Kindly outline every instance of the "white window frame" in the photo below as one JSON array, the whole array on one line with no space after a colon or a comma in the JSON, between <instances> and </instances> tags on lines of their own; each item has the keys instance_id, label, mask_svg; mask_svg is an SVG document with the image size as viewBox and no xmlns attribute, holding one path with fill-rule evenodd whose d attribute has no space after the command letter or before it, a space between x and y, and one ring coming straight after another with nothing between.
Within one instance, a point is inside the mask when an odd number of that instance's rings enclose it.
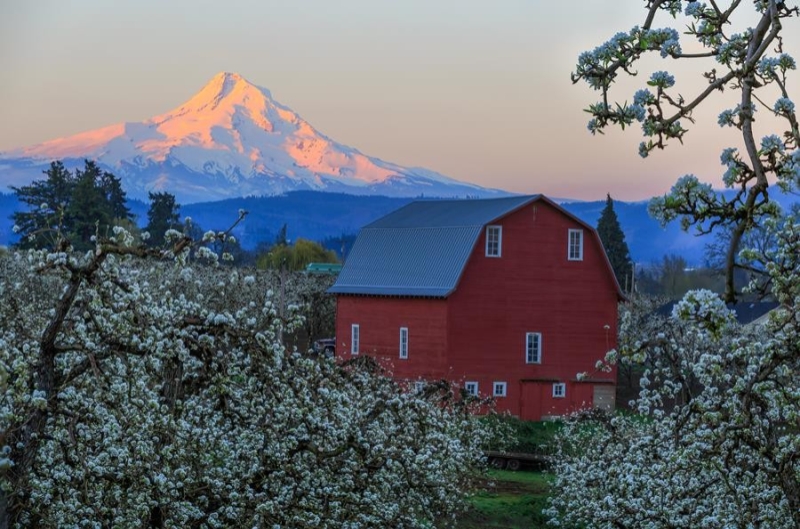
<instances>
[{"instance_id":1,"label":"white window frame","mask_svg":"<svg viewBox=\"0 0 800 529\"><path fill-rule=\"evenodd\" d=\"M479 385L477 381L466 381L464 386L467 394L474 396L478 396L479 392Z\"/></svg>"},{"instance_id":2,"label":"white window frame","mask_svg":"<svg viewBox=\"0 0 800 529\"><path fill-rule=\"evenodd\" d=\"M566 398L566 383L554 383L553 385L552 394L553 398Z\"/></svg>"},{"instance_id":3,"label":"white window frame","mask_svg":"<svg viewBox=\"0 0 800 529\"><path fill-rule=\"evenodd\" d=\"M542 332L527 332L525 340L525 364L542 364ZM531 345L533 341L536 345L535 350L535 356L532 356L532 349Z\"/></svg>"},{"instance_id":4,"label":"white window frame","mask_svg":"<svg viewBox=\"0 0 800 529\"><path fill-rule=\"evenodd\" d=\"M408 359L408 327L401 327L399 334L399 359Z\"/></svg>"},{"instance_id":5,"label":"white window frame","mask_svg":"<svg viewBox=\"0 0 800 529\"><path fill-rule=\"evenodd\" d=\"M359 324L351 324L351 354L355 355L359 354L360 342L360 328Z\"/></svg>"},{"instance_id":6,"label":"white window frame","mask_svg":"<svg viewBox=\"0 0 800 529\"><path fill-rule=\"evenodd\" d=\"M494 381L493 384L493 397L507 397L507 383L503 381ZM500 389L500 391L497 390Z\"/></svg>"},{"instance_id":7,"label":"white window frame","mask_svg":"<svg viewBox=\"0 0 800 529\"><path fill-rule=\"evenodd\" d=\"M568 261L583 261L584 235L584 230L580 229L568 229ZM573 244L573 237L575 237L575 240ZM577 250L574 253L573 250Z\"/></svg>"},{"instance_id":8,"label":"white window frame","mask_svg":"<svg viewBox=\"0 0 800 529\"><path fill-rule=\"evenodd\" d=\"M485 253L486 257L493 257L497 258L501 257L502 253L502 226L498 225L487 225L485 233ZM490 253L490 240L493 244L491 233L496 232L497 238L497 244L496 253Z\"/></svg>"}]
</instances>

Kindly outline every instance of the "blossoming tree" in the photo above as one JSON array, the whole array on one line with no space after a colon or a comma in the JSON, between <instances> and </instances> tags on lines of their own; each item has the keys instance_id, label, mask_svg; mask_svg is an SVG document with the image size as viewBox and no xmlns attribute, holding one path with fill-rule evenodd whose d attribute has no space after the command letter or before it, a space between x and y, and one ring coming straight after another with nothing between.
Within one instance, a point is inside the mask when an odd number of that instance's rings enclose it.
<instances>
[{"instance_id":1,"label":"blossoming tree","mask_svg":"<svg viewBox=\"0 0 800 529\"><path fill-rule=\"evenodd\" d=\"M798 16L798 6L783 0L684 2L676 0L648 0L644 25L618 35L593 51L581 55L573 80L584 80L602 93L602 100L588 108L593 116L588 129L594 133L613 125L627 126L639 121L647 139L639 146L642 157L686 136L693 110L723 89L739 94L738 105L719 114L719 125L741 131L741 147L725 149L721 156L727 193L717 193L691 175L680 178L669 194L650 203L652 213L665 222L680 217L684 228L695 226L702 233L723 229L730 233L726 250L726 291L724 299L708 291L692 291L677 305L669 322L623 316L619 348L598 363L599 370L618 362L638 365L643 371L640 396L634 401L636 416L607 416L593 412L569 421L564 432L550 512L554 524L595 528L738 527L800 528L800 268L800 216L797 211L783 212L768 196L771 184L793 192L800 184L800 134L787 73L795 69L795 60L785 51L781 34L788 19ZM664 71L655 71L630 104L611 104L609 94L619 74L636 72L639 59L651 52L680 61L712 61L701 71L708 84L688 99L678 94L674 76ZM758 291L766 286L781 306L762 327L740 327L724 302L736 300L732 272L740 265L759 275ZM744 235L757 226L769 233L773 244L758 250L740 247ZM683 42L675 29L655 27L657 18L682 15L691 20ZM770 118L759 121L782 129L781 135L767 134L757 140L754 116L757 103ZM749 16L756 24L735 33L730 27Z\"/></svg>"},{"instance_id":2,"label":"blossoming tree","mask_svg":"<svg viewBox=\"0 0 800 529\"><path fill-rule=\"evenodd\" d=\"M168 231L174 261L153 260L161 251L137 245L125 230L117 228L112 239L98 241L94 250L85 254L70 253L65 242L53 250L19 251L0 258L0 476L0 527L173 527L328 527L332 528L449 526L461 500L466 477L477 462L486 432L445 385L431 386L423 393L411 392L384 377L365 359L341 366L286 350L279 336L297 324L291 304L281 318L266 274L189 263L190 241Z\"/></svg>"}]
</instances>

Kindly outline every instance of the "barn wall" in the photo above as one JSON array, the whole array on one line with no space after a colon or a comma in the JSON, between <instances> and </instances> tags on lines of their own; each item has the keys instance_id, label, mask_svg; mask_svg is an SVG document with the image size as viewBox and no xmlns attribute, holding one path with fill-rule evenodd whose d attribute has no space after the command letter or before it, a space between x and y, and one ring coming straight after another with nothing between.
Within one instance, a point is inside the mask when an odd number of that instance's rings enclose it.
<instances>
[{"instance_id":1,"label":"barn wall","mask_svg":"<svg viewBox=\"0 0 800 529\"><path fill-rule=\"evenodd\" d=\"M447 305L445 300L439 299L356 296L339 295L337 301L337 358L344 359L353 357L350 352L351 324L359 324L361 336L360 354L368 354L377 358L392 371L397 379L414 379L418 378L433 379L445 376L444 368L447 348ZM402 326L409 329L408 359L399 359L399 331Z\"/></svg>"},{"instance_id":2,"label":"barn wall","mask_svg":"<svg viewBox=\"0 0 800 529\"><path fill-rule=\"evenodd\" d=\"M521 379L545 379L550 381L544 392L551 395L552 382L574 382L578 372L589 372L594 378L615 380L616 374L595 373L594 364L616 343L617 290L605 262L602 248L591 231L584 231L584 257L582 261L567 260L568 230L584 227L544 202L535 202L493 224L502 225L502 256L498 258L485 257L485 234L479 239L457 289L448 300L448 364L455 379L477 381L482 394L490 394L493 381L507 381L508 396L498 399L498 408L520 415L522 409L521 398L530 398L523 394ZM542 332L542 364L525 363L525 332ZM567 410L572 391L568 390L567 398L541 407L539 414L549 414L550 408Z\"/></svg>"}]
</instances>

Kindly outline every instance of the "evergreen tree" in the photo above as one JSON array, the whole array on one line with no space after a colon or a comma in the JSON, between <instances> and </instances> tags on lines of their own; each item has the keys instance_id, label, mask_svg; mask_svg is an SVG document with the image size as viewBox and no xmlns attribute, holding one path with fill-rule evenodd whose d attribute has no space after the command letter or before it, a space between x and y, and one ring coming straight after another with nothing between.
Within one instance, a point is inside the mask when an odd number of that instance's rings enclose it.
<instances>
[{"instance_id":1,"label":"evergreen tree","mask_svg":"<svg viewBox=\"0 0 800 529\"><path fill-rule=\"evenodd\" d=\"M275 241L275 246L288 246L287 229L287 225L285 222L277 234Z\"/></svg>"},{"instance_id":2,"label":"evergreen tree","mask_svg":"<svg viewBox=\"0 0 800 529\"><path fill-rule=\"evenodd\" d=\"M175 195L165 192L159 192L155 193L149 192L148 196L150 200L150 207L147 214L148 218L148 223L145 229L150 235L149 244L152 246L161 246L164 242L164 236L167 230L172 229L176 229L180 230L182 226L179 221L179 215L180 205L176 203Z\"/></svg>"},{"instance_id":3,"label":"evergreen tree","mask_svg":"<svg viewBox=\"0 0 800 529\"><path fill-rule=\"evenodd\" d=\"M122 188L120 179L111 173L107 172L103 172L100 181L100 186L107 202L109 206L111 215L114 220L133 220L133 216L127 205L127 197L125 192Z\"/></svg>"},{"instance_id":4,"label":"evergreen tree","mask_svg":"<svg viewBox=\"0 0 800 529\"><path fill-rule=\"evenodd\" d=\"M602 212L597 226L597 230L618 282L623 289L630 283L630 279L626 282L626 278L631 278L633 264L630 255L629 249L615 212L612 198L607 193L607 198L606 205Z\"/></svg>"},{"instance_id":5,"label":"evergreen tree","mask_svg":"<svg viewBox=\"0 0 800 529\"><path fill-rule=\"evenodd\" d=\"M27 210L13 213L12 218L21 237L18 246L22 248L38 248L53 247L59 234L68 239L76 250L85 250L92 246L91 237L98 232L104 236L112 224L131 225L134 218L126 204L126 196L119 179L112 174L101 170L94 161L86 160L83 172L78 169L73 174L59 161L52 162L45 172L46 178L18 188L12 187L19 201L28 206Z\"/></svg>"},{"instance_id":6,"label":"evergreen tree","mask_svg":"<svg viewBox=\"0 0 800 529\"><path fill-rule=\"evenodd\" d=\"M42 172L47 176L44 180L35 181L28 186L12 187L20 203L28 205L28 211L14 212L11 217L15 226L15 231L21 236L18 244L19 248L40 248L53 245L55 241L55 235L60 229L64 232L66 225L65 213L71 197L75 183L74 177L70 171L65 168L61 161L54 161L47 170Z\"/></svg>"},{"instance_id":7,"label":"evergreen tree","mask_svg":"<svg viewBox=\"0 0 800 529\"><path fill-rule=\"evenodd\" d=\"M111 205L108 201L101 186L103 174L99 167L92 161L86 159L83 171L76 169L75 174L75 183L67 210L67 216L70 222L69 231L70 239L75 250L84 251L93 246L92 237L98 233L104 236L114 220Z\"/></svg>"}]
</instances>

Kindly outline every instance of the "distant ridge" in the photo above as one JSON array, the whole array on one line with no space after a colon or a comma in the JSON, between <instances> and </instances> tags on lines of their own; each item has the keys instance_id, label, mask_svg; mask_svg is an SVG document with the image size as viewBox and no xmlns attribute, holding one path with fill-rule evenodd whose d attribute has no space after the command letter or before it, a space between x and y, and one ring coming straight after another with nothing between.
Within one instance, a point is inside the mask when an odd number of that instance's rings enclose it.
<instances>
[{"instance_id":1,"label":"distant ridge","mask_svg":"<svg viewBox=\"0 0 800 529\"><path fill-rule=\"evenodd\" d=\"M131 198L146 199L148 191L166 191L176 195L180 203L205 202L237 197L273 195L295 190L311 190L341 192L350 194L412 197L421 195L446 197L467 196L502 196L506 193L459 181L423 168L405 167L365 155L322 134L291 109L274 100L269 90L254 85L236 73L220 72L190 99L175 109L142 122L118 124L6 152L0 154L0 186L25 185L38 178L51 160L62 159L68 167L82 165L85 158L91 159L121 178L125 190Z\"/></svg>"}]
</instances>

